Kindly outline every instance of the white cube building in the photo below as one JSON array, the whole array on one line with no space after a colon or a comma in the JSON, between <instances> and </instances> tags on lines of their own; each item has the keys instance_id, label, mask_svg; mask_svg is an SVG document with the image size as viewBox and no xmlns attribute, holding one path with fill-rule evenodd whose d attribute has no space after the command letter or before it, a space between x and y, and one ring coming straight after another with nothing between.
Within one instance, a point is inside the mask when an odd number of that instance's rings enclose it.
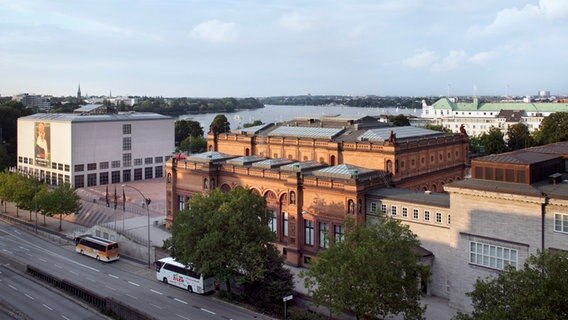
<instances>
[{"instance_id":1,"label":"white cube building","mask_svg":"<svg viewBox=\"0 0 568 320\"><path fill-rule=\"evenodd\" d=\"M40 113L18 119L18 172L36 177L50 184L68 183L76 188L114 183L124 183L132 181L163 177L164 163L174 150L174 118L153 113L100 113L100 107L96 106L71 114L48 114Z\"/></svg>"}]
</instances>

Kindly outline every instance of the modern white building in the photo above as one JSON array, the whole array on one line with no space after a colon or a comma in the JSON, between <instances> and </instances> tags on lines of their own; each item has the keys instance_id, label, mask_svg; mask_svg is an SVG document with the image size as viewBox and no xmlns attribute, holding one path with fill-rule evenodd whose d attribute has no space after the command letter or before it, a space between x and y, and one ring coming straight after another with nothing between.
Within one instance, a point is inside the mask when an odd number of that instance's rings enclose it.
<instances>
[{"instance_id":1,"label":"modern white building","mask_svg":"<svg viewBox=\"0 0 568 320\"><path fill-rule=\"evenodd\" d=\"M18 119L18 162L17 167L19 172L36 177L50 184L70 183L75 188L156 178L163 177L164 163L174 150L174 118L153 113L100 113L100 106L85 106L78 112L71 114L48 114L40 113Z\"/></svg>"}]
</instances>

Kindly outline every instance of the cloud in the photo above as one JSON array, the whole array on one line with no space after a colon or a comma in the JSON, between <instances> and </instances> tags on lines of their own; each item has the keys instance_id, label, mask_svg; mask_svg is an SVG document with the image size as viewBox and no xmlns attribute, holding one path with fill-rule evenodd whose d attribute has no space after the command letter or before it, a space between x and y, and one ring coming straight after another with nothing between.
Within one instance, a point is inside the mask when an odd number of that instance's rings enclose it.
<instances>
[{"instance_id":1,"label":"cloud","mask_svg":"<svg viewBox=\"0 0 568 320\"><path fill-rule=\"evenodd\" d=\"M444 72L452 70L458 68L466 59L467 55L464 50L458 51L452 50L442 61L434 63L430 69L434 72Z\"/></svg>"},{"instance_id":2,"label":"cloud","mask_svg":"<svg viewBox=\"0 0 568 320\"><path fill-rule=\"evenodd\" d=\"M472 63L477 64L483 63L492 59L497 55L494 51L485 51L483 52L479 52L468 58L468 61Z\"/></svg>"},{"instance_id":3,"label":"cloud","mask_svg":"<svg viewBox=\"0 0 568 320\"><path fill-rule=\"evenodd\" d=\"M411 57L406 59L402 63L406 66L412 68L429 68L437 59L433 51L426 50L421 48L418 53Z\"/></svg>"},{"instance_id":4,"label":"cloud","mask_svg":"<svg viewBox=\"0 0 568 320\"><path fill-rule=\"evenodd\" d=\"M564 0L540 0L537 5L529 4L520 9L515 7L501 10L496 15L491 24L484 26L475 25L470 28L468 33L475 35L489 35L507 33L514 29L525 28L535 23L551 23L568 17L568 1Z\"/></svg>"},{"instance_id":5,"label":"cloud","mask_svg":"<svg viewBox=\"0 0 568 320\"><path fill-rule=\"evenodd\" d=\"M315 20L305 17L299 13L295 12L294 13L282 16L280 18L278 22L281 27L287 30L295 32L304 32L311 29L315 26Z\"/></svg>"},{"instance_id":6,"label":"cloud","mask_svg":"<svg viewBox=\"0 0 568 320\"><path fill-rule=\"evenodd\" d=\"M202 23L196 26L191 30L189 35L191 38L206 41L212 43L230 43L234 42L238 39L239 35L239 26L234 23L222 22L218 20L214 19Z\"/></svg>"}]
</instances>

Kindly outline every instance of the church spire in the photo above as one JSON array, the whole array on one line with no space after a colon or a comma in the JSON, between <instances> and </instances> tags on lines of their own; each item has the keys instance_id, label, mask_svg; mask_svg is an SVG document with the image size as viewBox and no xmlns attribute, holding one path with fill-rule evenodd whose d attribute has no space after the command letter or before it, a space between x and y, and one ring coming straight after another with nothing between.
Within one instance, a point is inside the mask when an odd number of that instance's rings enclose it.
<instances>
[{"instance_id":1,"label":"church spire","mask_svg":"<svg viewBox=\"0 0 568 320\"><path fill-rule=\"evenodd\" d=\"M78 85L77 98L80 99L81 99L81 93L80 84Z\"/></svg>"}]
</instances>

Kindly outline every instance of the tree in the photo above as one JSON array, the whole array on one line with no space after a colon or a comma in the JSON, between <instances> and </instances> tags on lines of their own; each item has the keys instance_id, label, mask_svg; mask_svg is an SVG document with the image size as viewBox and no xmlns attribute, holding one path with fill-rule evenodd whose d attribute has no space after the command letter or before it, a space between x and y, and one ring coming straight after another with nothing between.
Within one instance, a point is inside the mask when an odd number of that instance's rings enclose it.
<instances>
[{"instance_id":1,"label":"tree","mask_svg":"<svg viewBox=\"0 0 568 320\"><path fill-rule=\"evenodd\" d=\"M230 131L230 124L228 120L225 115L221 114L217 114L213 120L210 125L209 132L218 133L225 133Z\"/></svg>"},{"instance_id":2,"label":"tree","mask_svg":"<svg viewBox=\"0 0 568 320\"><path fill-rule=\"evenodd\" d=\"M501 153L506 151L506 147L503 134L500 129L495 127L491 127L488 133L483 133L480 137L479 142L484 149L486 154L496 154Z\"/></svg>"},{"instance_id":3,"label":"tree","mask_svg":"<svg viewBox=\"0 0 568 320\"><path fill-rule=\"evenodd\" d=\"M231 292L231 279L235 279L239 284L261 280L264 276L264 264L268 247L272 246L274 235L268 227L268 217L265 200L260 196L242 188L236 188L225 194L218 189L213 190L207 194L194 196L190 202L189 209L179 212L173 223L171 244L173 248L172 256L183 263L193 265L198 272L210 276L214 276L226 284L227 291Z\"/></svg>"},{"instance_id":4,"label":"tree","mask_svg":"<svg viewBox=\"0 0 568 320\"><path fill-rule=\"evenodd\" d=\"M509 126L507 133L508 138L507 143L507 148L511 151L522 149L529 147L533 145L533 140L530 134L528 127L522 123L519 123Z\"/></svg>"},{"instance_id":5,"label":"tree","mask_svg":"<svg viewBox=\"0 0 568 320\"><path fill-rule=\"evenodd\" d=\"M568 305L565 300L568 295L568 286L565 285L568 278L568 254L564 253L545 250L529 257L524 264L523 269L517 270L510 266L496 277L476 281L473 291L467 294L472 298L474 310L471 314L458 313L454 320L490 320L494 319L545 320L553 320L568 319Z\"/></svg>"},{"instance_id":6,"label":"tree","mask_svg":"<svg viewBox=\"0 0 568 320\"><path fill-rule=\"evenodd\" d=\"M261 125L264 123L260 120L254 120L253 122L249 123L247 123L243 124L243 128L247 128L255 126Z\"/></svg>"},{"instance_id":7,"label":"tree","mask_svg":"<svg viewBox=\"0 0 568 320\"><path fill-rule=\"evenodd\" d=\"M81 209L81 205L80 198L68 184L60 184L53 191L45 190L40 190L35 200L37 200L39 211L44 217L44 225L45 223L45 216L50 216L59 215L59 226L58 231L62 230L62 216L74 213Z\"/></svg>"},{"instance_id":8,"label":"tree","mask_svg":"<svg viewBox=\"0 0 568 320\"><path fill-rule=\"evenodd\" d=\"M32 210L36 209L37 206L34 200L35 195L39 188L40 182L33 178L28 177L20 175L14 175L15 179L14 200L18 209L29 210L29 221L33 220L32 219Z\"/></svg>"},{"instance_id":9,"label":"tree","mask_svg":"<svg viewBox=\"0 0 568 320\"><path fill-rule=\"evenodd\" d=\"M14 174L9 172L3 172L0 176L0 197L4 202L4 212L6 212L6 208L7 202L15 202L16 198L17 182L19 177L18 174ZM16 207L16 216L18 216L18 207Z\"/></svg>"},{"instance_id":10,"label":"tree","mask_svg":"<svg viewBox=\"0 0 568 320\"><path fill-rule=\"evenodd\" d=\"M348 220L345 240L318 254L318 258L313 267L303 274L306 287L316 303L328 305L333 312L353 311L358 319L365 317L372 317L403 313L406 319L422 319L425 309L420 306L420 289L418 283L419 279L426 281L429 276L428 268L420 264L421 257L414 252L420 243L408 227L389 217L381 215L378 223L367 227L354 224L353 220Z\"/></svg>"},{"instance_id":11,"label":"tree","mask_svg":"<svg viewBox=\"0 0 568 320\"><path fill-rule=\"evenodd\" d=\"M557 112L551 114L543 119L538 130L535 133L535 139L538 144L547 144L564 141L568 141L568 112Z\"/></svg>"},{"instance_id":12,"label":"tree","mask_svg":"<svg viewBox=\"0 0 568 320\"><path fill-rule=\"evenodd\" d=\"M185 139L189 137L203 137L203 130L199 122L195 121L187 120L180 120L175 122L175 144L178 145Z\"/></svg>"},{"instance_id":13,"label":"tree","mask_svg":"<svg viewBox=\"0 0 568 320\"><path fill-rule=\"evenodd\" d=\"M426 129L443 132L446 133L452 133L452 130L448 128L447 128L442 125L427 124L423 127Z\"/></svg>"},{"instance_id":14,"label":"tree","mask_svg":"<svg viewBox=\"0 0 568 320\"><path fill-rule=\"evenodd\" d=\"M393 117L389 117L389 121L393 123L394 126L410 126L410 123L409 118L402 114L400 114L398 115Z\"/></svg>"},{"instance_id":15,"label":"tree","mask_svg":"<svg viewBox=\"0 0 568 320\"><path fill-rule=\"evenodd\" d=\"M192 153L206 152L207 142L204 137L200 136L198 137L194 137L190 136L185 139L179 144L179 150L184 151L188 151Z\"/></svg>"}]
</instances>

